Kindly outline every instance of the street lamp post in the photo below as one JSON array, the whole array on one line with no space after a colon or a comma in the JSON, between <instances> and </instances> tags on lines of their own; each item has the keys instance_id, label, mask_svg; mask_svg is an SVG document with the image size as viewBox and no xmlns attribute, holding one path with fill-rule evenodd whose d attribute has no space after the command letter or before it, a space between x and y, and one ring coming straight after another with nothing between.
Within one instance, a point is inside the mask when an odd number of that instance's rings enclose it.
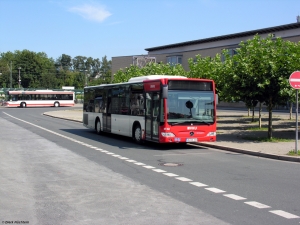
<instances>
[{"instance_id":1,"label":"street lamp post","mask_svg":"<svg viewBox=\"0 0 300 225\"><path fill-rule=\"evenodd\" d=\"M88 70L83 71L85 72L85 86L88 86L87 75L86 73Z\"/></svg>"},{"instance_id":2,"label":"street lamp post","mask_svg":"<svg viewBox=\"0 0 300 225\"><path fill-rule=\"evenodd\" d=\"M18 68L19 72L19 87L20 89L21 80L20 73L21 67Z\"/></svg>"}]
</instances>

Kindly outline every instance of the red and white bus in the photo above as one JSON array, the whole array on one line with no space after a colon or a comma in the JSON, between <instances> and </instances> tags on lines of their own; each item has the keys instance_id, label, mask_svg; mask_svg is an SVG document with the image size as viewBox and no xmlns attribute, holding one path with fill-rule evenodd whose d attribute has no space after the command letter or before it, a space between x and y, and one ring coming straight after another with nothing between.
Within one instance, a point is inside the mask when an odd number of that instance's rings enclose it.
<instances>
[{"instance_id":1,"label":"red and white bus","mask_svg":"<svg viewBox=\"0 0 300 225\"><path fill-rule=\"evenodd\" d=\"M18 91L8 91L7 95L7 100L8 101L4 102L4 106L11 107L23 107L21 108L30 107L47 107L51 106L55 107L64 106L74 106L74 100L75 100L73 91L59 91L45 90L25 91L22 90Z\"/></svg>"},{"instance_id":2,"label":"red and white bus","mask_svg":"<svg viewBox=\"0 0 300 225\"><path fill-rule=\"evenodd\" d=\"M88 128L95 129L97 133L106 132L132 137L136 142L151 141L161 143L170 143L211 142L216 141L216 102L215 85L213 80L203 79L192 79L181 76L159 75L151 75L132 78L126 83L110 84L86 87L84 89L83 125Z\"/></svg>"}]
</instances>

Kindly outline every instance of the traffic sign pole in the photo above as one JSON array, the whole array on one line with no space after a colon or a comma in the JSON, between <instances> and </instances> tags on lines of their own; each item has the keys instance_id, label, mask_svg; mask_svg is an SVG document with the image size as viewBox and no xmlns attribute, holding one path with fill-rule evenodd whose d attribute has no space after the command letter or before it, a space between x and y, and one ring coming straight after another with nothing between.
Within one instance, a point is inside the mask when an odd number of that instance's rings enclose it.
<instances>
[{"instance_id":1,"label":"traffic sign pole","mask_svg":"<svg viewBox=\"0 0 300 225\"><path fill-rule=\"evenodd\" d=\"M295 148L295 153L297 156L298 150L298 89L296 89L296 133Z\"/></svg>"},{"instance_id":2,"label":"traffic sign pole","mask_svg":"<svg viewBox=\"0 0 300 225\"><path fill-rule=\"evenodd\" d=\"M298 89L300 89L300 72L298 71L296 71L292 73L289 78L289 82L292 88L296 89L296 132L295 149L295 153L297 156L298 152Z\"/></svg>"}]
</instances>

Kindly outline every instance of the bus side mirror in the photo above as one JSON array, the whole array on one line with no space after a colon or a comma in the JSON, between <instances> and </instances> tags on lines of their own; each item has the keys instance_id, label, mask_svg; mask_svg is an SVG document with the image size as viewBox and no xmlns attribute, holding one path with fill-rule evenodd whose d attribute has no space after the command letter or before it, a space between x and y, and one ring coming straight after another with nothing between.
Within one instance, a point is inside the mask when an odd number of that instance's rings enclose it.
<instances>
[{"instance_id":1,"label":"bus side mirror","mask_svg":"<svg viewBox=\"0 0 300 225\"><path fill-rule=\"evenodd\" d=\"M168 97L168 85L163 85L162 90L162 97L163 99L167 99Z\"/></svg>"}]
</instances>

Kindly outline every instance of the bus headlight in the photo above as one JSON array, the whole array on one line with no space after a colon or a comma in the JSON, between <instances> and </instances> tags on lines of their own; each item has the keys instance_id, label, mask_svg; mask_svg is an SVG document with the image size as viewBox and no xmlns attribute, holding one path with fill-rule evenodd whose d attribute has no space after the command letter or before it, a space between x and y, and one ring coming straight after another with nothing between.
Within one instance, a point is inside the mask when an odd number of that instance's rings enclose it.
<instances>
[{"instance_id":1,"label":"bus headlight","mask_svg":"<svg viewBox=\"0 0 300 225\"><path fill-rule=\"evenodd\" d=\"M216 136L216 132L210 132L206 135L209 136Z\"/></svg>"},{"instance_id":2,"label":"bus headlight","mask_svg":"<svg viewBox=\"0 0 300 225\"><path fill-rule=\"evenodd\" d=\"M161 135L164 137L175 137L175 135L173 133L169 132L161 132Z\"/></svg>"}]
</instances>

